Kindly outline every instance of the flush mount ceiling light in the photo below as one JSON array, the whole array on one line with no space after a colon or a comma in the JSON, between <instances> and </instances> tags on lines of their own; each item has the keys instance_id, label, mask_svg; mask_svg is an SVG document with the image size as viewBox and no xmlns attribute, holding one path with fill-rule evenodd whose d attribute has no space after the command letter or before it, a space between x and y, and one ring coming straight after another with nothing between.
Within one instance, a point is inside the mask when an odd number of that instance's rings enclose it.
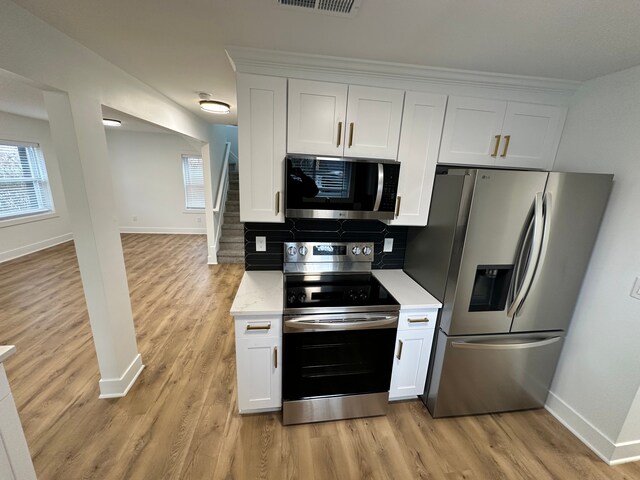
<instances>
[{"instance_id":1,"label":"flush mount ceiling light","mask_svg":"<svg viewBox=\"0 0 640 480\"><path fill-rule=\"evenodd\" d=\"M104 119L103 117L102 122L104 126L109 126L116 127L121 126L122 122L120 120L105 118Z\"/></svg>"},{"instance_id":2,"label":"flush mount ceiling light","mask_svg":"<svg viewBox=\"0 0 640 480\"><path fill-rule=\"evenodd\" d=\"M210 98L210 94L204 93L200 93L199 95L201 99L199 102L201 110L211 113L218 114L226 114L230 113L230 105L224 102L213 100Z\"/></svg>"}]
</instances>

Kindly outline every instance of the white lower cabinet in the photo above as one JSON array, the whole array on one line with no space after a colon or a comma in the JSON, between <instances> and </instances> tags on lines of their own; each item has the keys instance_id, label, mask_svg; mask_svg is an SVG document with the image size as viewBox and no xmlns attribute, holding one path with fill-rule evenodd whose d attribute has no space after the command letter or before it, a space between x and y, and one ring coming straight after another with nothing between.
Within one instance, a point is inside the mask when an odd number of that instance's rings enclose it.
<instances>
[{"instance_id":1,"label":"white lower cabinet","mask_svg":"<svg viewBox=\"0 0 640 480\"><path fill-rule=\"evenodd\" d=\"M437 315L437 309L424 311L401 312L395 347L392 375L389 396L389 400L397 400L414 398L424 392L426 379L434 333L435 319Z\"/></svg>"},{"instance_id":2,"label":"white lower cabinet","mask_svg":"<svg viewBox=\"0 0 640 480\"><path fill-rule=\"evenodd\" d=\"M250 413L281 409L282 403L281 391L282 379L282 340L281 329L282 317L278 316L260 317L262 316L247 317L235 316L238 401L239 413Z\"/></svg>"},{"instance_id":3,"label":"white lower cabinet","mask_svg":"<svg viewBox=\"0 0 640 480\"><path fill-rule=\"evenodd\" d=\"M9 388L4 371L3 366L0 364L0 479L5 480L35 480L36 476L35 472L18 413L12 396L9 392Z\"/></svg>"}]
</instances>

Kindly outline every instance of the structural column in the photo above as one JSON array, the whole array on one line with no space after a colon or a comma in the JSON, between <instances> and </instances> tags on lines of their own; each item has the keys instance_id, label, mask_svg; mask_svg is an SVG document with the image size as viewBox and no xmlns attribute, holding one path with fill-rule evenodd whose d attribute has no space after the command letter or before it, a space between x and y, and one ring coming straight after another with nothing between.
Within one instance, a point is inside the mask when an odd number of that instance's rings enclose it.
<instances>
[{"instance_id":1,"label":"structural column","mask_svg":"<svg viewBox=\"0 0 640 480\"><path fill-rule=\"evenodd\" d=\"M96 99L58 92L44 92L53 143L58 158L66 200L70 216L77 256L101 375L100 386L100 398L124 397L144 367L137 346L113 188L110 163L102 118L101 103Z\"/></svg>"}]
</instances>

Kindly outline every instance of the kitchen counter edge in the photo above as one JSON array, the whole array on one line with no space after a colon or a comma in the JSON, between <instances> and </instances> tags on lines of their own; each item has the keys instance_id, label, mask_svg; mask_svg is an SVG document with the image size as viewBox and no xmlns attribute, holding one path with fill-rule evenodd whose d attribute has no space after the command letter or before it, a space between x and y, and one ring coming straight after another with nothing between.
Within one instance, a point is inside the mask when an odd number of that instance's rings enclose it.
<instances>
[{"instance_id":1,"label":"kitchen counter edge","mask_svg":"<svg viewBox=\"0 0 640 480\"><path fill-rule=\"evenodd\" d=\"M402 270L397 269L391 270L372 270L374 276L391 294L400 304L402 310L441 308L442 304L426 290L423 288Z\"/></svg>"},{"instance_id":2,"label":"kitchen counter edge","mask_svg":"<svg viewBox=\"0 0 640 480\"><path fill-rule=\"evenodd\" d=\"M0 347L0 364L13 355L16 351L16 347L13 345L3 345L1 346Z\"/></svg>"},{"instance_id":3,"label":"kitchen counter edge","mask_svg":"<svg viewBox=\"0 0 640 480\"><path fill-rule=\"evenodd\" d=\"M282 315L284 307L283 276L282 271L245 271L231 307L230 313L235 316L260 315Z\"/></svg>"}]
</instances>

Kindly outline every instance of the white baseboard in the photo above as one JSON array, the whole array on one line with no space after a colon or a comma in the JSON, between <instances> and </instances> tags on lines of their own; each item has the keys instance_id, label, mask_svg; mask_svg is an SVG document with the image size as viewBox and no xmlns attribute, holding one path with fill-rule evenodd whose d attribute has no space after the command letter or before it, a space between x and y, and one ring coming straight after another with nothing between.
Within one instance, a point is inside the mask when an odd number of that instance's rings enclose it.
<instances>
[{"instance_id":1,"label":"white baseboard","mask_svg":"<svg viewBox=\"0 0 640 480\"><path fill-rule=\"evenodd\" d=\"M72 233L65 234L38 242L3 252L0 252L0 263L15 259L20 257L26 255L69 241L73 239Z\"/></svg>"},{"instance_id":2,"label":"white baseboard","mask_svg":"<svg viewBox=\"0 0 640 480\"><path fill-rule=\"evenodd\" d=\"M120 233L158 234L206 234L206 227L196 228L183 228L161 227L120 227Z\"/></svg>"},{"instance_id":3,"label":"white baseboard","mask_svg":"<svg viewBox=\"0 0 640 480\"><path fill-rule=\"evenodd\" d=\"M617 443L613 441L579 413L552 392L549 392L545 408L561 423L586 445L600 458L609 465L615 465L640 460L640 440L631 442Z\"/></svg>"},{"instance_id":4,"label":"white baseboard","mask_svg":"<svg viewBox=\"0 0 640 480\"><path fill-rule=\"evenodd\" d=\"M124 397L133 385L144 368L140 354L138 354L120 378L102 379L99 381L100 393L99 398L103 399Z\"/></svg>"},{"instance_id":5,"label":"white baseboard","mask_svg":"<svg viewBox=\"0 0 640 480\"><path fill-rule=\"evenodd\" d=\"M617 465L630 462L640 461L640 440L635 440L637 441L617 443L616 448L609 462L607 462L611 465Z\"/></svg>"}]
</instances>

